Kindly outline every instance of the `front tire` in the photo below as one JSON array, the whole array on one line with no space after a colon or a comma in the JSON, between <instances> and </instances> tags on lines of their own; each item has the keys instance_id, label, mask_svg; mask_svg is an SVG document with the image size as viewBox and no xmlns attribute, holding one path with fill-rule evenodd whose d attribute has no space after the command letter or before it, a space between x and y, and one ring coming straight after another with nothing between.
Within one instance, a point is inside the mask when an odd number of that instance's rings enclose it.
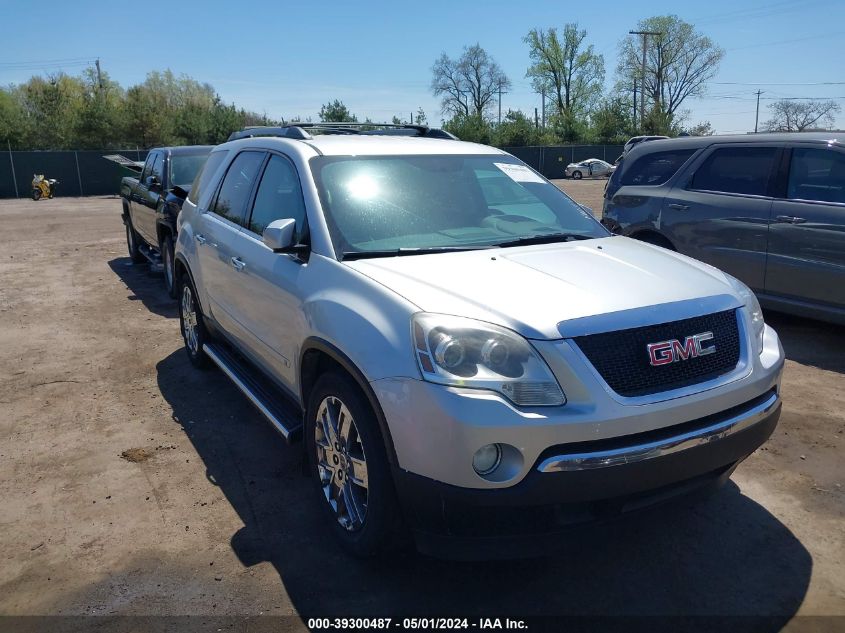
<instances>
[{"instance_id":1,"label":"front tire","mask_svg":"<svg viewBox=\"0 0 845 633\"><path fill-rule=\"evenodd\" d=\"M357 385L348 375L334 370L322 375L317 381L309 397L304 431L311 473L315 480L319 502L336 536L346 551L357 557L370 557L396 548L404 531L399 505L397 501L383 440L375 414Z\"/></svg>"},{"instance_id":2,"label":"front tire","mask_svg":"<svg viewBox=\"0 0 845 633\"><path fill-rule=\"evenodd\" d=\"M168 295L172 298L177 298L178 288L175 282L174 253L174 245L171 237L168 233L162 242L161 249L162 262L164 270L164 276L165 284Z\"/></svg>"},{"instance_id":3,"label":"front tire","mask_svg":"<svg viewBox=\"0 0 845 633\"><path fill-rule=\"evenodd\" d=\"M179 310L180 326L187 354L191 363L195 368L203 370L210 366L210 362L203 349L204 344L211 341L205 326L197 298L196 292L189 276L186 272L181 278L179 288Z\"/></svg>"},{"instance_id":4,"label":"front tire","mask_svg":"<svg viewBox=\"0 0 845 633\"><path fill-rule=\"evenodd\" d=\"M575 171L574 173L573 171L572 177L573 179L578 180L582 179L583 176L581 172L579 171Z\"/></svg>"},{"instance_id":5,"label":"front tire","mask_svg":"<svg viewBox=\"0 0 845 633\"><path fill-rule=\"evenodd\" d=\"M32 192L32 196L31 196L34 201L39 201L42 195L41 191L38 189L33 189Z\"/></svg>"}]
</instances>

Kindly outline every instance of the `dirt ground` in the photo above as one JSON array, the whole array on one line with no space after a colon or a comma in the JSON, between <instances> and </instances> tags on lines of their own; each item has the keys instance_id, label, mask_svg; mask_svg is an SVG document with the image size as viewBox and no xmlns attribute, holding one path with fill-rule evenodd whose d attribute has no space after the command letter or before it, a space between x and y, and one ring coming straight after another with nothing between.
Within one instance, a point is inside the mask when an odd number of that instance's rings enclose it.
<instances>
[{"instance_id":1,"label":"dirt ground","mask_svg":"<svg viewBox=\"0 0 845 633\"><path fill-rule=\"evenodd\" d=\"M756 630L778 630L796 615L845 615L845 333L841 327L774 314L766 316L781 335L788 358L784 379L784 413L772 440L737 469L731 484L707 499L682 501L611 525L573 532L561 553L548 559L479 565L444 562L412 555L381 562L350 560L338 549L322 521L311 483L301 475L301 447L285 443L219 371L192 371L182 348L175 302L166 297L161 276L128 261L117 198L0 201L0 614L133 615L145 614L346 616L479 614L766 615ZM563 184L576 198L598 210L603 180Z\"/></svg>"}]
</instances>

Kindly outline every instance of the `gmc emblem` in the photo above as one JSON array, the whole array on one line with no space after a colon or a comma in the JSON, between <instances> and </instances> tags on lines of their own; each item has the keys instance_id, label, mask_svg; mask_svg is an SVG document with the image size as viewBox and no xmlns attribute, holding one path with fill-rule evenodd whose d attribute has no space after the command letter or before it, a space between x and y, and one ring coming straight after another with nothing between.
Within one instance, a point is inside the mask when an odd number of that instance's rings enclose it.
<instances>
[{"instance_id":1,"label":"gmc emblem","mask_svg":"<svg viewBox=\"0 0 845 633\"><path fill-rule=\"evenodd\" d=\"M687 359L711 354L716 351L715 344L704 347L705 342L713 340L714 336L712 332L706 332L686 337L683 342L676 339L647 344L647 347L651 366L660 366Z\"/></svg>"}]
</instances>

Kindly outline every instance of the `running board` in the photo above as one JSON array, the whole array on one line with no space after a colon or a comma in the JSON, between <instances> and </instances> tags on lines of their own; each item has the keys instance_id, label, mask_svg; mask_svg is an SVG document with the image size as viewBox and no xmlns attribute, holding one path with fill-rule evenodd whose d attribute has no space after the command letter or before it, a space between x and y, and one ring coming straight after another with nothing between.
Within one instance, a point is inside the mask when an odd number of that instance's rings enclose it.
<instances>
[{"instance_id":1,"label":"running board","mask_svg":"<svg viewBox=\"0 0 845 633\"><path fill-rule=\"evenodd\" d=\"M212 343L203 345L204 352L232 381L235 385L270 422L289 444L300 436L302 428L301 414L298 409L282 391L274 385L256 369L234 354L222 344Z\"/></svg>"},{"instance_id":2,"label":"running board","mask_svg":"<svg viewBox=\"0 0 845 633\"><path fill-rule=\"evenodd\" d=\"M163 272L164 268L163 263L159 254L155 249L145 244L140 244L138 247L139 252L148 260L152 272Z\"/></svg>"}]
</instances>

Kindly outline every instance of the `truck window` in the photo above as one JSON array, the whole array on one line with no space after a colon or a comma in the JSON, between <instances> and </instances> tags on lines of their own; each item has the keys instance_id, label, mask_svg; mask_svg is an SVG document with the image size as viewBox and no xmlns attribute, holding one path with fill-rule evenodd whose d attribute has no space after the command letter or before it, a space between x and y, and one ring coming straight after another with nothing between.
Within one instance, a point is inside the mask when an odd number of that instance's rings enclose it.
<instances>
[{"instance_id":1,"label":"truck window","mask_svg":"<svg viewBox=\"0 0 845 633\"><path fill-rule=\"evenodd\" d=\"M153 162L150 175L157 178L159 183L164 183L163 177L163 173L164 153L158 152Z\"/></svg>"},{"instance_id":2,"label":"truck window","mask_svg":"<svg viewBox=\"0 0 845 633\"><path fill-rule=\"evenodd\" d=\"M228 152L224 150L211 153L206 162L198 172L190 191L189 200L195 204L199 204L201 192L205 191L212 178Z\"/></svg>"},{"instance_id":3,"label":"truck window","mask_svg":"<svg viewBox=\"0 0 845 633\"><path fill-rule=\"evenodd\" d=\"M147 157L143 169L139 178L139 182L144 183L146 179L151 173L153 163L155 159L158 154L157 152L150 152Z\"/></svg>"}]
</instances>

